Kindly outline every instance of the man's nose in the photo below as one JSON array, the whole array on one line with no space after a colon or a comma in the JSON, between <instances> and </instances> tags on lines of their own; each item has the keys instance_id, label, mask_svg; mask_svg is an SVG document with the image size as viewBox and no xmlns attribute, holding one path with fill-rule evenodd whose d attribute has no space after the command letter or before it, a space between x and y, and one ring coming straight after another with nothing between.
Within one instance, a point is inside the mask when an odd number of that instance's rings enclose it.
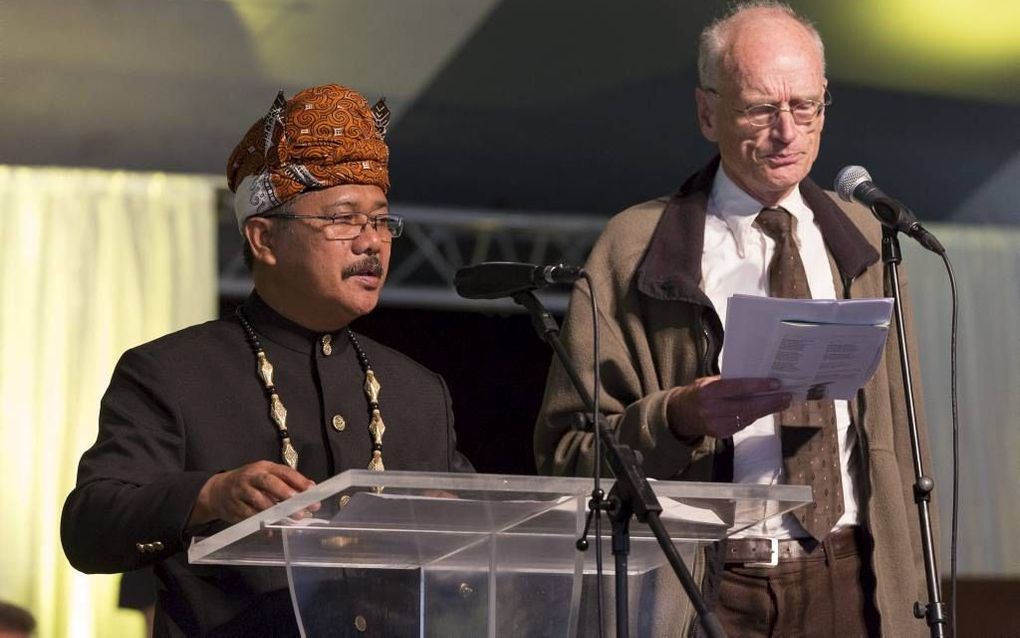
<instances>
[{"instance_id":1,"label":"man's nose","mask_svg":"<svg viewBox=\"0 0 1020 638\"><path fill-rule=\"evenodd\" d=\"M791 112L787 110L782 110L777 113L776 121L772 124L770 133L771 137L784 143L789 143L793 141L797 134L797 125Z\"/></svg>"},{"instance_id":2,"label":"man's nose","mask_svg":"<svg viewBox=\"0 0 1020 638\"><path fill-rule=\"evenodd\" d=\"M371 223L366 223L362 228L358 236L353 239L352 244L352 250L358 254L367 253L372 254L377 253L380 249L382 242L380 231Z\"/></svg>"}]
</instances>

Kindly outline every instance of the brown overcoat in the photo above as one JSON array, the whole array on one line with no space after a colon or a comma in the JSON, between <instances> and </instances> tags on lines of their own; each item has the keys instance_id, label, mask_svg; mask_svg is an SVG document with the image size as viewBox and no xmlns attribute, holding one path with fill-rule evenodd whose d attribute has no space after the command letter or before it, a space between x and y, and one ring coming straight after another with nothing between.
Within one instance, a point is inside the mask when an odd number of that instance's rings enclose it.
<instances>
[{"instance_id":1,"label":"brown overcoat","mask_svg":"<svg viewBox=\"0 0 1020 638\"><path fill-rule=\"evenodd\" d=\"M719 159L688 180L677 193L632 207L612 218L593 249L585 267L594 280L600 327L601 407L623 443L641 452L646 473L656 479L707 481L732 479L732 443L706 438L684 443L672 434L666 420L666 397L671 389L716 372L723 331L713 306L699 287L706 205ZM913 497L914 474L896 332L893 324L879 368L850 406L860 445L862 521L874 539L873 566L877 578L876 606L880 610L883 636L927 635L927 625L913 617L913 602L927 600L916 506ZM881 227L864 206L840 202L807 179L801 185L801 193L813 211L829 254L837 294L847 298L891 297L879 254ZM572 428L576 414L584 409L561 366L553 361L534 437L536 461L540 474L591 475L593 459L593 435ZM561 337L589 388L593 382L592 325L588 287L580 282L574 289ZM907 283L901 271L900 282L911 354L923 462L930 467ZM693 612L676 584L676 602L651 611L662 625L656 635L677 635L679 627L694 627ZM704 577L705 566L701 560L692 566L696 580Z\"/></svg>"}]
</instances>

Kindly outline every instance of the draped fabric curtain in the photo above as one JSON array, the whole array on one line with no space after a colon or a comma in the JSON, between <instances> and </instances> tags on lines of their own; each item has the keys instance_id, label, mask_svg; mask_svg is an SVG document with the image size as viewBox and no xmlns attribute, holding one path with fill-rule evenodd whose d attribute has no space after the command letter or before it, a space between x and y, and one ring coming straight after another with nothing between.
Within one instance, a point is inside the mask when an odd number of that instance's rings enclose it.
<instances>
[{"instance_id":1,"label":"draped fabric curtain","mask_svg":"<svg viewBox=\"0 0 1020 638\"><path fill-rule=\"evenodd\" d=\"M141 614L116 610L118 576L85 576L72 569L63 555L58 534L62 502L74 484L79 456L95 439L99 401L119 354L127 348L173 330L216 316L215 187L212 178L86 170L0 166L0 515L0 597L28 608L36 615L40 636L86 636L141 635Z\"/></svg>"},{"instance_id":2,"label":"draped fabric curtain","mask_svg":"<svg viewBox=\"0 0 1020 638\"><path fill-rule=\"evenodd\" d=\"M959 287L958 385L960 426L960 530L959 567L960 575L1020 579L1020 545L1014 538L1019 528L1020 444L1020 229L1004 227L973 227L927 224L947 248ZM922 373L934 466L925 468L935 479L942 527L940 571L948 577L952 478L950 379L951 300L948 277L940 259L906 238L901 239L916 317Z\"/></svg>"}]
</instances>

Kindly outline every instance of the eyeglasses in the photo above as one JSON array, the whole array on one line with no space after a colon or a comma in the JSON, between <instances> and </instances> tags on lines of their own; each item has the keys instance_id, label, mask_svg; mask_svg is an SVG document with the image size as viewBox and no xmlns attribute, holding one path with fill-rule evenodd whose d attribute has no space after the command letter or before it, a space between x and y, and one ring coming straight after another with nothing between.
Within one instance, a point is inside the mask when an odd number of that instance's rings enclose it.
<instances>
[{"instance_id":1,"label":"eyeglasses","mask_svg":"<svg viewBox=\"0 0 1020 638\"><path fill-rule=\"evenodd\" d=\"M332 240L344 240L357 238L370 225L383 242L389 242L402 234L404 221L402 216L389 214L372 216L362 213L353 213L333 215L303 215L284 213L272 213L257 216L266 219L307 220L323 220L328 222L321 227L327 239Z\"/></svg>"},{"instance_id":2,"label":"eyeglasses","mask_svg":"<svg viewBox=\"0 0 1020 638\"><path fill-rule=\"evenodd\" d=\"M775 124L779 117L779 112L787 112L791 114L795 123L799 125L807 125L814 122L832 102L831 96L827 90L823 93L822 101L812 100L802 100L791 103L788 107L782 108L774 104L758 104L750 105L744 108L733 108L735 112L743 113L751 126L758 128L770 127ZM706 88L705 91L721 98L720 93L714 89Z\"/></svg>"}]
</instances>

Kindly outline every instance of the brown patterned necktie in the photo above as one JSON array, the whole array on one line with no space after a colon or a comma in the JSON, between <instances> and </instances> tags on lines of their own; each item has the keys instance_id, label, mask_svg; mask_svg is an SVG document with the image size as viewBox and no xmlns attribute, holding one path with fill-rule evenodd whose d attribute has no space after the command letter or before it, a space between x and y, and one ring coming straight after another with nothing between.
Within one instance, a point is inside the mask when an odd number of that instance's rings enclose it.
<instances>
[{"instance_id":1,"label":"brown patterned necktie","mask_svg":"<svg viewBox=\"0 0 1020 638\"><path fill-rule=\"evenodd\" d=\"M776 422L779 427L786 482L790 484L806 484L812 486L814 502L792 512L809 534L819 541L823 540L843 513L844 508L834 404L830 398L796 404L776 415ZM808 280L794 237L797 220L784 208L763 208L754 222L764 233L775 241L775 250L768 267L769 294L773 297L796 298L811 298Z\"/></svg>"}]
</instances>

